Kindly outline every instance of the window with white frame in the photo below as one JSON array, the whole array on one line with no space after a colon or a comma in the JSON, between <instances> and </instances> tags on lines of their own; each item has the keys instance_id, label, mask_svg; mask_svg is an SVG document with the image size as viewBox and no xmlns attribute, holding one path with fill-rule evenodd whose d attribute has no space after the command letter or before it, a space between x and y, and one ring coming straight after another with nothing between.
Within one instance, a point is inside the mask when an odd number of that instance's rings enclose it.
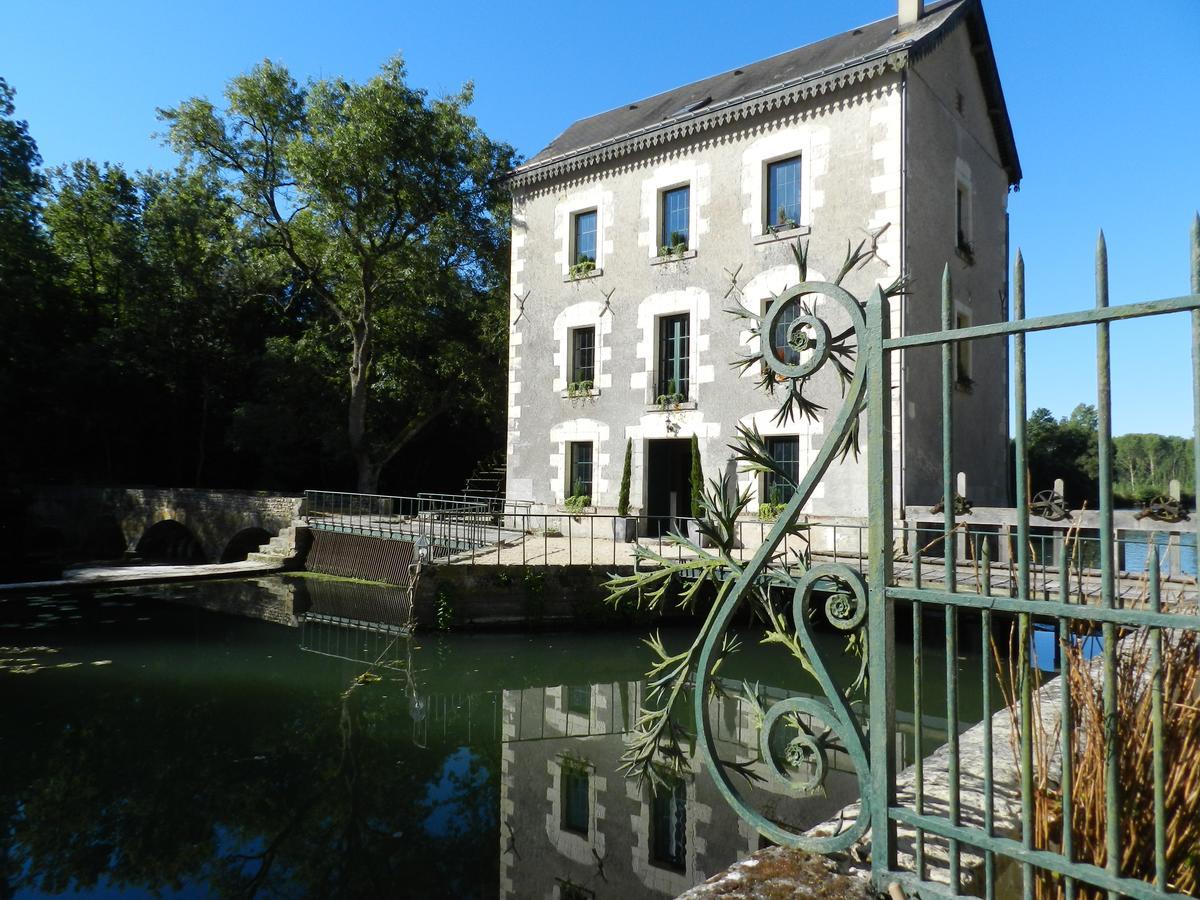
<instances>
[{"instance_id":1,"label":"window with white frame","mask_svg":"<svg viewBox=\"0 0 1200 900\"><path fill-rule=\"evenodd\" d=\"M658 354L656 378L656 396L682 401L689 399L690 383L690 317L688 313L663 316L658 319Z\"/></svg>"},{"instance_id":2,"label":"window with white frame","mask_svg":"<svg viewBox=\"0 0 1200 900\"><path fill-rule=\"evenodd\" d=\"M585 503L589 503L592 495L593 473L593 444L589 441L571 441L569 445L569 465L567 471L565 490L567 498L576 497L586 498Z\"/></svg>"},{"instance_id":3,"label":"window with white frame","mask_svg":"<svg viewBox=\"0 0 1200 900\"><path fill-rule=\"evenodd\" d=\"M690 247L690 185L686 185L662 191L660 205L660 233L659 237L660 255L680 252Z\"/></svg>"},{"instance_id":4,"label":"window with white frame","mask_svg":"<svg viewBox=\"0 0 1200 900\"><path fill-rule=\"evenodd\" d=\"M766 163L765 173L766 187L765 193L764 228L766 232L782 231L798 227L801 223L801 157L797 155Z\"/></svg>"},{"instance_id":5,"label":"window with white frame","mask_svg":"<svg viewBox=\"0 0 1200 900\"><path fill-rule=\"evenodd\" d=\"M973 256L971 193L970 184L965 180L959 177L956 181L955 198L955 208L956 248L960 254L968 257Z\"/></svg>"},{"instance_id":6,"label":"window with white frame","mask_svg":"<svg viewBox=\"0 0 1200 900\"><path fill-rule=\"evenodd\" d=\"M652 786L651 819L651 863L677 870L686 869L687 794L685 781L675 778L668 778Z\"/></svg>"},{"instance_id":7,"label":"window with white frame","mask_svg":"<svg viewBox=\"0 0 1200 900\"><path fill-rule=\"evenodd\" d=\"M775 349L776 359L788 365L798 365L801 360L801 352L790 345L788 341L788 332L792 324L801 313L801 301L799 297L794 297L787 303L787 307L780 312L774 323L772 330L772 345ZM768 297L764 302L764 319L771 309L775 301L775 297Z\"/></svg>"},{"instance_id":8,"label":"window with white frame","mask_svg":"<svg viewBox=\"0 0 1200 900\"><path fill-rule=\"evenodd\" d=\"M776 470L768 471L763 474L761 502L777 506L789 502L795 492L795 487L799 481L799 436L774 436L766 438L765 443L768 454L775 464Z\"/></svg>"},{"instance_id":9,"label":"window with white frame","mask_svg":"<svg viewBox=\"0 0 1200 900\"><path fill-rule=\"evenodd\" d=\"M595 364L596 330L595 326L575 327L570 330L570 342L569 383L579 390L591 390L596 385Z\"/></svg>"},{"instance_id":10,"label":"window with white frame","mask_svg":"<svg viewBox=\"0 0 1200 900\"><path fill-rule=\"evenodd\" d=\"M572 218L571 246L570 261L572 266L584 263L590 263L594 265L597 261L597 210L594 209L575 213Z\"/></svg>"},{"instance_id":11,"label":"window with white frame","mask_svg":"<svg viewBox=\"0 0 1200 900\"><path fill-rule=\"evenodd\" d=\"M591 821L590 798L590 772L587 764L575 759L563 758L560 762L561 802L561 819L560 826L562 830L585 836L589 833Z\"/></svg>"}]
</instances>

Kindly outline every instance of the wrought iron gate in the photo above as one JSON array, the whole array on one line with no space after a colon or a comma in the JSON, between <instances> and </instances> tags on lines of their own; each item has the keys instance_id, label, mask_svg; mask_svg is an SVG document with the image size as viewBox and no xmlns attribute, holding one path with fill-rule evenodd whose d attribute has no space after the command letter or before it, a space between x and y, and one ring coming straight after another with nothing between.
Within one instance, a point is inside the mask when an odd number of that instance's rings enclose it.
<instances>
[{"instance_id":1,"label":"wrought iron gate","mask_svg":"<svg viewBox=\"0 0 1200 900\"><path fill-rule=\"evenodd\" d=\"M1191 295L1110 308L1104 237L1097 248L1095 309L1026 319L1023 262L1016 257L1012 321L954 329L949 271L943 276L940 332L891 337L886 292L877 288L864 305L837 284L804 282L779 296L759 333L764 364L784 379L806 378L828 362L832 337L827 323L807 309L786 329L777 329L773 318L793 299L822 294L850 320L857 343L857 363L842 407L812 465L773 530L710 615L699 642L694 712L708 769L726 799L772 841L822 852L843 849L869 834L873 881L878 889L896 881L913 896L976 892L995 897L999 880L1028 897L1048 884L1070 898L1083 888L1132 897L1170 897L1179 872L1168 860L1164 700L1163 639L1200 631L1195 578L1172 600L1163 596L1155 554L1151 549L1145 603L1130 606L1114 595L1113 454L1111 435L1110 323L1141 317L1190 312L1193 383L1193 426L1200 422L1200 215L1191 230ZM868 427L869 566L865 576L842 564L815 565L793 583L792 622L826 698L780 700L764 711L759 745L770 776L801 792L820 784L831 740L854 761L861 797L857 818L834 835L798 835L752 810L719 757L706 703L734 612L756 583L863 412ZM1061 555L1058 598L1039 599L1030 592L1030 487L1026 482L1026 335L1032 332L1085 326L1095 330L1100 488L1100 602L1072 602L1067 561ZM1018 514L1014 585L1001 593L990 590L988 546L981 547L985 574L971 594L957 590L955 548L954 386L955 345L985 338L1008 340L1015 369L1015 470ZM944 550L943 583L936 589L921 584L898 586L892 572L897 545L893 517L890 360L894 354L916 347L940 347ZM1064 650L1079 625L1098 626L1104 639L1099 671L1104 792L1103 865L1083 860L1075 844L1073 768L1081 747L1084 711L1073 708L1071 689L1060 689L1055 700L1061 728L1050 742L1035 721L1035 683L1029 650L1034 619L1053 622ZM1123 636L1146 637L1151 741L1154 862L1147 873L1122 871L1120 744L1142 737L1118 730L1118 666ZM989 717L992 616L1014 618L1020 631L1015 671L1018 834L997 829L995 763L1009 748L995 748ZM979 807L964 811L958 720L958 615L963 609L978 612L984 653L982 680L985 702L982 743ZM948 727L946 795L933 802L925 788L920 737L925 656L919 628L928 610L940 611L945 624L946 715ZM833 625L849 632L865 629L868 649L868 726L862 728L843 687L835 684L810 631L809 614L816 588L833 589L824 609ZM914 625L914 700L918 751L903 799L899 799L896 765L896 608L909 605ZM1058 806L1058 844L1040 846L1035 834L1035 755L1062 754L1051 798ZM770 746L773 729L800 716L823 725L825 738L801 732L786 752L808 763L802 783L778 761ZM808 350L805 362L786 363L775 332L785 330L790 348ZM1072 655L1064 652L1061 684L1068 681ZM1196 441L1194 464L1200 477L1200 445ZM964 872L964 855L979 862Z\"/></svg>"}]
</instances>

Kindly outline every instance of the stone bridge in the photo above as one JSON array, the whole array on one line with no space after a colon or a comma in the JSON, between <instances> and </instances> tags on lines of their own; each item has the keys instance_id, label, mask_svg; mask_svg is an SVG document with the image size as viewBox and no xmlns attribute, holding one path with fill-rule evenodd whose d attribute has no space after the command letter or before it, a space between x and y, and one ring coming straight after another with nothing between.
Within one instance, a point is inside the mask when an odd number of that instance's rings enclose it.
<instances>
[{"instance_id":1,"label":"stone bridge","mask_svg":"<svg viewBox=\"0 0 1200 900\"><path fill-rule=\"evenodd\" d=\"M190 562L229 562L241 560L298 518L304 498L266 493L148 488L52 486L22 489L19 515L31 549L77 559L109 559L132 555L155 561Z\"/></svg>"}]
</instances>

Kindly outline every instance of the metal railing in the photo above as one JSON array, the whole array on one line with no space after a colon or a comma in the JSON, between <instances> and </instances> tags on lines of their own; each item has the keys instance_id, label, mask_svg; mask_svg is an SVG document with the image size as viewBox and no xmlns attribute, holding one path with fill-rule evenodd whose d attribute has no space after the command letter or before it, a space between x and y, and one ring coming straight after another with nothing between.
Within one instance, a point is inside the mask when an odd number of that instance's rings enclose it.
<instances>
[{"instance_id":1,"label":"metal railing","mask_svg":"<svg viewBox=\"0 0 1200 900\"><path fill-rule=\"evenodd\" d=\"M527 504L490 497L426 494L414 496L396 496L310 490L305 492L305 521L311 528L392 540L409 540L426 549L428 561L444 560L465 552L475 551L513 536L513 530L506 522L520 520Z\"/></svg>"}]
</instances>

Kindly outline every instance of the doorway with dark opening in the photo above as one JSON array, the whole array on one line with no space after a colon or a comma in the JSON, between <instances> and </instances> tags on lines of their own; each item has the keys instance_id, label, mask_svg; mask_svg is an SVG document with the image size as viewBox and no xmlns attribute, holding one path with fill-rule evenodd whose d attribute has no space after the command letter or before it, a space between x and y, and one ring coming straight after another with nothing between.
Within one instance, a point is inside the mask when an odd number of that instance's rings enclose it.
<instances>
[{"instance_id":1,"label":"doorway with dark opening","mask_svg":"<svg viewBox=\"0 0 1200 900\"><path fill-rule=\"evenodd\" d=\"M690 484L691 464L690 441L686 439L649 439L647 450L646 513L649 518L647 532L650 536L657 536L673 530L686 534L686 520L690 515Z\"/></svg>"}]
</instances>

